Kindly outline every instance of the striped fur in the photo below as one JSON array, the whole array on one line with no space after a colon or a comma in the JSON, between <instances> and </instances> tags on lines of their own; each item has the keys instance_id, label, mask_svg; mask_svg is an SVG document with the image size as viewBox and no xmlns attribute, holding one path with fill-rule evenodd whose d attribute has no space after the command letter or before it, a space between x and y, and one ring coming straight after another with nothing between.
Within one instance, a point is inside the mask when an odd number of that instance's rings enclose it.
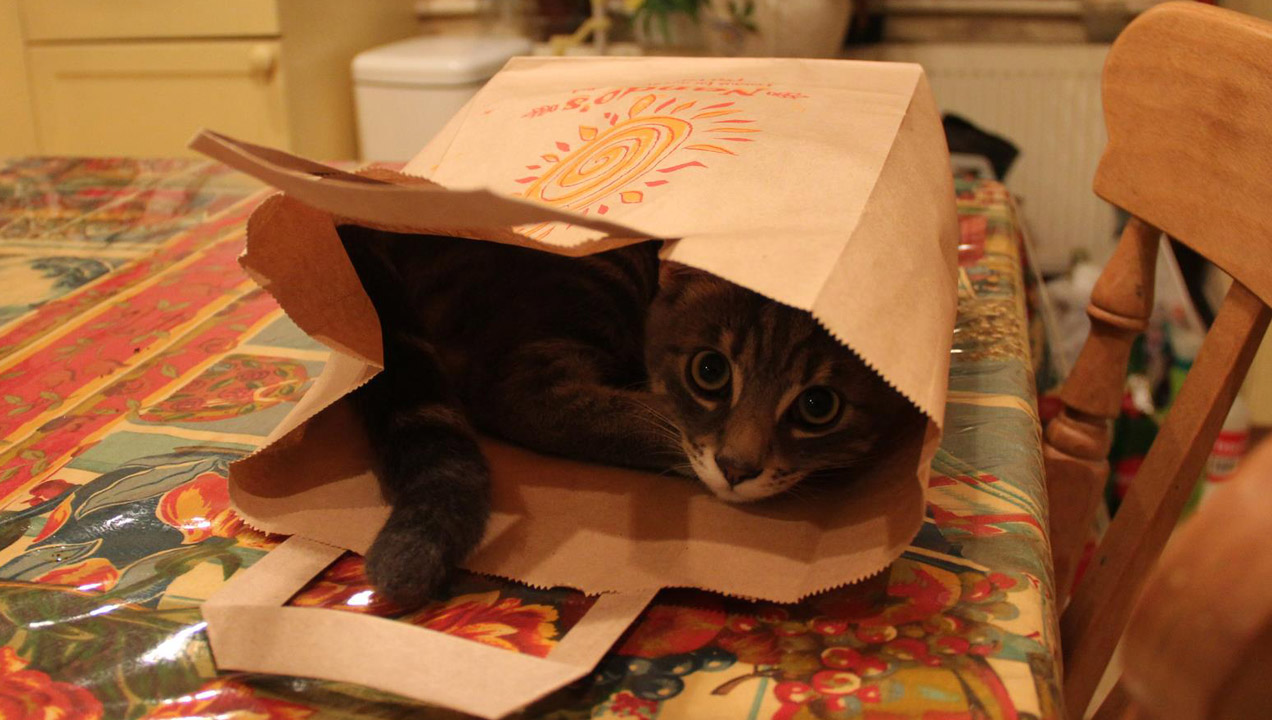
<instances>
[{"instance_id":1,"label":"striped fur","mask_svg":"<svg viewBox=\"0 0 1272 720\"><path fill-rule=\"evenodd\" d=\"M381 463L380 484L393 512L367 557L371 581L397 603L411 607L424 601L480 539L489 513L489 475L469 424L540 452L658 471L684 462L682 451L660 419L659 401L646 391L642 336L646 313L658 287L657 243L646 243L575 260L510 246L444 237L399 235L346 225L339 231L384 326L386 369L354 396Z\"/></svg>"},{"instance_id":2,"label":"striped fur","mask_svg":"<svg viewBox=\"0 0 1272 720\"><path fill-rule=\"evenodd\" d=\"M864 467L887 436L919 414L805 314L703 273L667 263L660 274L656 243L644 243L583 258L567 258L500 244L433 236L408 236L344 225L339 232L385 327L386 370L354 396L380 461L382 491L394 510L367 557L371 581L399 605L421 604L481 538L489 512L489 474L475 439L473 427L538 451L582 460L697 476L714 494L729 501L748 501L783 492L810 475ZM832 387L845 401L834 425L810 430L790 421L793 402L810 386ZM726 356L732 373L727 393L709 396L695 390L687 366L704 347ZM736 466L755 469L746 478L736 474Z\"/></svg>"},{"instance_id":3,"label":"striped fur","mask_svg":"<svg viewBox=\"0 0 1272 720\"><path fill-rule=\"evenodd\" d=\"M848 481L878 457L888 438L907 432L923 421L922 415L807 314L710 275L672 265L664 270L662 289L648 315L646 357L652 387L659 389L682 435L684 450L697 477L722 499L737 502L759 500L788 490L811 476L830 483ZM717 350L728 358L733 373L728 392L716 400L695 392L686 375L686 364L703 348ZM810 429L792 421L793 406L802 391L815 387L832 388L842 400L840 416L826 426ZM753 469L742 477L727 477L726 463Z\"/></svg>"}]
</instances>

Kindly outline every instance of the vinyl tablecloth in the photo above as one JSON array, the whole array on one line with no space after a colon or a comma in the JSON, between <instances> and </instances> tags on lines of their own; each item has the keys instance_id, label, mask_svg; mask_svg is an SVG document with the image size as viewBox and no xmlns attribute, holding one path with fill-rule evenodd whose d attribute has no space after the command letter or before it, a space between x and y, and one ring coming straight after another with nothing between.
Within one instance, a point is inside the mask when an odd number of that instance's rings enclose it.
<instances>
[{"instance_id":1,"label":"vinyl tablecloth","mask_svg":"<svg viewBox=\"0 0 1272 720\"><path fill-rule=\"evenodd\" d=\"M308 679L216 672L199 605L229 577L256 561L281 541L246 527L228 506L226 465L257 447L322 369L327 352L304 335L236 265L249 212L268 192L244 177L207 161L37 158L0 163L0 718L416 718L454 715L364 688ZM1007 192L994 181L959 180L960 296L944 442L934 462L927 520L910 550L879 578L790 605L755 604L698 591L664 591L592 675L528 709L527 715L544 718L960 720L1059 717L1057 632L1047 543L1041 457L1018 224ZM545 655L588 608L592 600L570 589L539 590L472 575L461 576L443 599L408 615L389 605L366 584L360 557L347 554L291 601L296 604L382 614L516 652Z\"/></svg>"}]
</instances>

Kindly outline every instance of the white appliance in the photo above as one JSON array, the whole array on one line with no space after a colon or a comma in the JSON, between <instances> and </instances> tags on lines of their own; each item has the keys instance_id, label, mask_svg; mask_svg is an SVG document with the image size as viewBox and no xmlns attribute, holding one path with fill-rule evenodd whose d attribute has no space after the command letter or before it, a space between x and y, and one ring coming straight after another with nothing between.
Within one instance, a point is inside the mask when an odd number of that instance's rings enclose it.
<instances>
[{"instance_id":1,"label":"white appliance","mask_svg":"<svg viewBox=\"0 0 1272 720\"><path fill-rule=\"evenodd\" d=\"M352 65L357 113L360 156L363 161L405 162L417 154L457 111L513 56L531 54L532 44L525 38L494 36L448 36L417 37L366 51L356 56Z\"/></svg>"}]
</instances>

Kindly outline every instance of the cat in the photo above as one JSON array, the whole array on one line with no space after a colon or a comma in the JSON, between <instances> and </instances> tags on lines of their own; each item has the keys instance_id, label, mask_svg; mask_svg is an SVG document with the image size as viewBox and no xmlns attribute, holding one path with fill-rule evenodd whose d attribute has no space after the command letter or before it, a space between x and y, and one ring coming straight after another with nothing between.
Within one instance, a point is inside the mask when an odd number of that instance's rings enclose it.
<instances>
[{"instance_id":1,"label":"cat","mask_svg":"<svg viewBox=\"0 0 1272 720\"><path fill-rule=\"evenodd\" d=\"M919 412L810 316L704 272L658 259L659 242L645 242L577 259L514 246L440 236L409 236L344 224L338 231L382 322L386 369L352 395L379 463L381 488L392 512L366 557L371 583L395 603L409 608L424 603L481 539L489 512L489 473L474 433L479 430L543 453L651 471L692 475L725 502L750 502L786 492L813 474L841 478L874 460L889 437L918 420Z\"/></svg>"}]
</instances>

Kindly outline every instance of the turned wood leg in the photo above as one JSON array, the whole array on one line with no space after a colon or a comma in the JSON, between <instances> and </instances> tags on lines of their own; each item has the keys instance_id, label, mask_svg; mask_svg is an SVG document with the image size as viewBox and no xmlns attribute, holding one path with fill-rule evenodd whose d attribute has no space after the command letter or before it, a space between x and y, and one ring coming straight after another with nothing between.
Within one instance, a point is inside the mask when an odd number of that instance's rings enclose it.
<instances>
[{"instance_id":1,"label":"turned wood leg","mask_svg":"<svg viewBox=\"0 0 1272 720\"><path fill-rule=\"evenodd\" d=\"M1050 514L1049 524L1057 602L1063 607L1108 478L1107 454L1111 443L1111 422L1120 412L1128 362L1133 341L1146 327L1153 305L1153 285L1160 231L1134 217L1124 229L1121 240L1095 286L1087 312L1091 319L1091 331L1060 394L1065 409L1049 424L1043 442Z\"/></svg>"},{"instance_id":2,"label":"turned wood leg","mask_svg":"<svg viewBox=\"0 0 1272 720\"><path fill-rule=\"evenodd\" d=\"M1057 598L1066 597L1072 585L1080 558L1094 523L1109 472L1108 454L1111 442L1110 420L1088 416L1066 408L1047 427L1044 457L1049 503L1049 529Z\"/></svg>"}]
</instances>

